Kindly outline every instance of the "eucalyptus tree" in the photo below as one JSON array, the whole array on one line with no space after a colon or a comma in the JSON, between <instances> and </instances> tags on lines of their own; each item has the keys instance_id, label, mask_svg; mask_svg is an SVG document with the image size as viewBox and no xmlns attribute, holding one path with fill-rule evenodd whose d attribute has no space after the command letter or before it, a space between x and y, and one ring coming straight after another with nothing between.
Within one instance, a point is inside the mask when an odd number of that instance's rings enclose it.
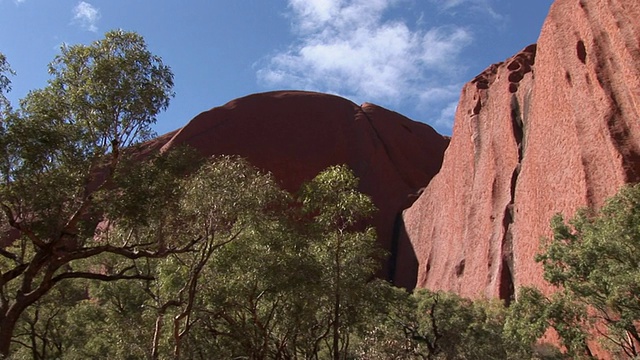
<instances>
[{"instance_id":1,"label":"eucalyptus tree","mask_svg":"<svg viewBox=\"0 0 640 360\"><path fill-rule=\"evenodd\" d=\"M387 309L374 317L366 334L357 349L358 358L373 359L404 359L408 360L427 359L531 359L532 357L511 356L509 346L503 339L503 327L507 310L500 301L480 299L473 301L454 294L441 291L436 292L425 289L419 289L410 294L401 289L388 289L392 294L388 297L391 301L386 305Z\"/></svg>"},{"instance_id":2,"label":"eucalyptus tree","mask_svg":"<svg viewBox=\"0 0 640 360\"><path fill-rule=\"evenodd\" d=\"M567 222L558 214L552 221L553 237L546 242L544 252L536 258L543 265L545 280L558 287L558 294L551 298L541 297L546 312L556 308L552 313L560 321L548 321L559 333L566 347L577 355L593 358L587 340L599 340L602 347L608 350L615 356L633 358L640 356L640 185L624 187L599 210L581 209ZM567 324L559 329L557 324Z\"/></svg>"},{"instance_id":3,"label":"eucalyptus tree","mask_svg":"<svg viewBox=\"0 0 640 360\"><path fill-rule=\"evenodd\" d=\"M294 208L291 204L291 196L285 196L281 204L285 206L273 207L253 218L244 232L239 235L236 240L213 254L203 273L209 284L201 289L199 296L198 316L200 320L200 327L189 341L192 349L204 350L210 343L208 357L263 359L279 359L296 358L302 334L306 331L307 317L315 315L317 293L315 283L322 271L309 255L309 244L303 230L305 226L293 223Z\"/></svg>"},{"instance_id":4,"label":"eucalyptus tree","mask_svg":"<svg viewBox=\"0 0 640 360\"><path fill-rule=\"evenodd\" d=\"M0 253L0 356L9 354L15 327L22 314L61 282L76 279L107 281L150 278L138 269L136 259L163 257L170 253L188 251L197 240L176 244L136 239L132 236L112 236L109 229L127 216L126 206L108 206L115 199L131 204L150 199L133 197L143 192L128 175L135 152L126 149L149 137L156 115L167 107L172 96L173 74L160 58L150 53L142 36L122 31L111 31L104 38L89 45L64 46L48 67L52 77L43 89L31 91L21 102L18 110L6 112L0 125L0 142L3 153L0 157L0 229L2 249ZM101 266L97 258L106 254L130 260L118 267ZM95 259L93 267L80 267L75 265L87 259ZM2 76L0 86L5 90L9 82ZM3 57L0 70L7 70Z\"/></svg>"},{"instance_id":5,"label":"eucalyptus tree","mask_svg":"<svg viewBox=\"0 0 640 360\"><path fill-rule=\"evenodd\" d=\"M322 172L302 188L299 198L304 214L312 220L309 229L312 255L322 270L319 278L313 279L322 289L317 295L318 311L316 317L317 327L316 338L308 341L318 349L321 342L331 351L326 356L336 360L345 359L349 353L350 336L355 332L356 326L364 321L362 317L367 304L375 299L369 282L373 277L383 255L376 245L376 237L374 228L365 226L365 220L371 216L376 209L370 198L357 190L358 178L345 166L332 166Z\"/></svg>"},{"instance_id":6,"label":"eucalyptus tree","mask_svg":"<svg viewBox=\"0 0 640 360\"><path fill-rule=\"evenodd\" d=\"M170 253L166 257L141 259L135 264L137 269L149 277L122 282L91 282L84 286L88 296L61 309L65 316L58 316L57 323L64 324L65 331L54 339L46 339L46 344L61 343L60 350L54 349L60 359L89 358L174 358L223 358L220 349L211 347L211 335L205 338L201 336L212 295L219 297L228 284L220 282L231 279L217 275L218 268L209 266L216 254L228 255L226 248L247 237L256 238L252 233L264 223L278 217L285 204L286 196L270 175L258 171L243 160L229 157L214 158L201 165L187 176L176 179L166 168L180 165L189 157L179 152L160 156L152 162L137 165L128 178L149 185L143 189L147 196L137 195L133 198L165 199L161 193L171 193L170 201L154 205L137 202L115 201L112 206L125 207L117 211L132 214L111 226L110 235L113 239L129 239L133 244L152 240L166 245L191 243L193 239L199 239L187 251ZM108 268L121 268L130 263L129 259L110 254L99 258L99 265ZM58 294L54 292L45 297L51 303L57 299ZM24 354L31 347L24 343L19 354ZM32 316L19 323L25 327ZM90 267L90 263L73 266ZM140 214L153 215L139 219ZM253 254L242 253L245 258ZM197 356L204 353L210 356Z\"/></svg>"},{"instance_id":7,"label":"eucalyptus tree","mask_svg":"<svg viewBox=\"0 0 640 360\"><path fill-rule=\"evenodd\" d=\"M151 354L152 358L167 358L169 354L162 354L161 340L172 348L171 355L175 360L182 357L193 358L194 349L205 346L206 340L201 344L193 344L193 339L198 334L192 334L193 329L202 326L204 315L209 309L204 305L210 302L209 296L218 297L231 280L217 273L228 269L211 267L214 258L220 258L230 254L226 249L247 238L257 241L263 240L256 233L268 233L271 226L276 226L283 212L287 210L287 194L279 188L275 180L270 174L261 172L244 160L233 157L221 157L203 165L181 185L181 198L170 214L170 221L163 222L162 227L174 237L182 237L187 241L193 238L200 238L193 251L186 253L176 253L156 261L154 271L156 279L147 291L153 298L151 307L157 310ZM236 255L246 259L254 254L247 251ZM228 265L237 267L247 263L235 257L238 263ZM255 273L256 269L247 266L243 271ZM161 231L160 227L151 227L151 233ZM170 328L169 332L163 332L163 328Z\"/></svg>"},{"instance_id":8,"label":"eucalyptus tree","mask_svg":"<svg viewBox=\"0 0 640 360\"><path fill-rule=\"evenodd\" d=\"M347 358L350 354L349 346L360 329L366 327L371 315L380 303L388 300L383 290L373 278L381 255L376 244L374 232L363 224L373 210L371 199L357 191L357 179L351 171L343 165L326 169L304 186L297 196L282 196L278 206L272 205L253 216L236 240L213 254L201 274L206 280L200 288L194 312L198 322L186 339L191 355L196 358L301 359Z\"/></svg>"},{"instance_id":9,"label":"eucalyptus tree","mask_svg":"<svg viewBox=\"0 0 640 360\"><path fill-rule=\"evenodd\" d=\"M8 104L5 94L6 93L11 90L10 86L11 82L9 76L14 74L4 54L0 53L0 111Z\"/></svg>"}]
</instances>

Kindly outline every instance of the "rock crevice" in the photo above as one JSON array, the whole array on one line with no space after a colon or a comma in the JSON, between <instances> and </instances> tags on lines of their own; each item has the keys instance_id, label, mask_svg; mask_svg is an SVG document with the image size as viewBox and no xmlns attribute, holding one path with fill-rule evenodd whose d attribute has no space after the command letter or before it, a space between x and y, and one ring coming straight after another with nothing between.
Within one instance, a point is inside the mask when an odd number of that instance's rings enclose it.
<instances>
[{"instance_id":1,"label":"rock crevice","mask_svg":"<svg viewBox=\"0 0 640 360\"><path fill-rule=\"evenodd\" d=\"M517 147L518 159L511 176L509 197L511 199L505 208L503 218L503 238L501 243L502 257L500 276L498 287L499 298L503 300L508 306L515 297L515 290L513 277L514 269L513 238L513 227L516 219L515 208L515 202L516 189L524 154L524 146L523 142L524 136L524 124L522 116L521 109L517 96L512 95L511 100L511 119L513 136Z\"/></svg>"}]
</instances>

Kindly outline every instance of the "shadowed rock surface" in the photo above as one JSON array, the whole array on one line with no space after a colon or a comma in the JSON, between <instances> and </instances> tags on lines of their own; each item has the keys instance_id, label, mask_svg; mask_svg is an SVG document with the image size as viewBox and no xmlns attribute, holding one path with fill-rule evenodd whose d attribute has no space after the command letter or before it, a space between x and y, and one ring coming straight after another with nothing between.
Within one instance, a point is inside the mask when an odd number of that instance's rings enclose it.
<instances>
[{"instance_id":1,"label":"shadowed rock surface","mask_svg":"<svg viewBox=\"0 0 640 360\"><path fill-rule=\"evenodd\" d=\"M559 212L571 217L577 208L585 206L599 207L624 184L640 180L640 12L640 3L636 0L557 0L552 6L537 44L528 47L507 61L493 65L463 88L456 116L451 144L446 152L442 169L419 198L403 215L405 234L415 249L419 263L417 287L450 290L469 297L498 297L509 301L520 286L532 285L548 290L543 281L541 266L534 261L542 237L550 236L550 217Z\"/></svg>"},{"instance_id":2,"label":"shadowed rock surface","mask_svg":"<svg viewBox=\"0 0 640 360\"><path fill-rule=\"evenodd\" d=\"M183 128L162 136L147 144L144 151L166 150L186 143L206 156L227 154L244 156L254 165L273 174L287 190L297 191L300 185L331 165L348 164L360 179L360 190L370 196L379 210L372 221L378 232L380 244L393 254L384 270L384 275L395 280L396 284L409 287L415 282L417 264L413 250L408 242L399 242L394 237L394 225L401 212L413 202L419 189L425 186L440 169L443 155L449 141L426 124L413 121L399 114L368 103L359 106L345 99L333 95L296 91L282 91L251 95L238 99L198 115Z\"/></svg>"}]
</instances>

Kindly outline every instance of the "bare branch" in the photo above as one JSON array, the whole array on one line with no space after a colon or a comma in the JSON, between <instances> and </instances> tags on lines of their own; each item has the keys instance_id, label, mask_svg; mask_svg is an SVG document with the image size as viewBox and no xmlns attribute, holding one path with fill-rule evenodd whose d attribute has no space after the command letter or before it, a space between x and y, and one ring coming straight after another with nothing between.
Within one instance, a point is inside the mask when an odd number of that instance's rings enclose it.
<instances>
[{"instance_id":1,"label":"bare branch","mask_svg":"<svg viewBox=\"0 0 640 360\"><path fill-rule=\"evenodd\" d=\"M63 273L56 276L51 280L56 283L65 279L86 279L104 281L108 282L122 280L154 280L154 277L146 275L138 274L129 275L121 274L110 274L112 275L87 272L66 272L68 273Z\"/></svg>"},{"instance_id":2,"label":"bare branch","mask_svg":"<svg viewBox=\"0 0 640 360\"><path fill-rule=\"evenodd\" d=\"M65 263L75 260L83 259L104 253L109 253L122 256L129 259L134 260L144 258L161 258L171 254L176 254L189 252L193 251L193 246L201 240L201 238L197 238L182 247L178 248L170 248L158 251L151 251L139 249L140 246L146 246L151 244L143 244L133 245L126 247L119 247L111 245L105 245L80 249L61 256L60 260Z\"/></svg>"}]
</instances>

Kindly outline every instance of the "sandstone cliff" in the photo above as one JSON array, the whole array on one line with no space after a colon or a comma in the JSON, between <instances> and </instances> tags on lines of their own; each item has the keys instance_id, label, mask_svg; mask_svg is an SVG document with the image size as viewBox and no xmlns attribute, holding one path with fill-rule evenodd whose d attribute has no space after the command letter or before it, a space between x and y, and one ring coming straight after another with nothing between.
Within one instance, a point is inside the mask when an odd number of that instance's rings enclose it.
<instances>
[{"instance_id":1,"label":"sandstone cliff","mask_svg":"<svg viewBox=\"0 0 640 360\"><path fill-rule=\"evenodd\" d=\"M640 20L640 3L636 0L556 0L543 27L537 46L533 45L503 63L493 65L463 88L456 116L451 144L446 152L441 172L434 178L419 199L403 215L406 236L413 246L419 261L417 286L449 290L471 297L488 296L510 299L521 285L535 285L545 289L541 268L534 260L541 238L550 235L549 220L557 212L570 216L581 206L599 206L623 184L640 180Z\"/></svg>"},{"instance_id":2,"label":"sandstone cliff","mask_svg":"<svg viewBox=\"0 0 640 360\"><path fill-rule=\"evenodd\" d=\"M240 155L259 168L272 172L287 190L296 191L302 183L309 180L330 165L348 164L360 179L360 191L370 195L379 210L372 221L377 229L381 246L393 253L383 275L396 280L397 285L408 286L415 281L416 260L409 242L394 242L394 226L400 212L414 201L416 192L427 184L440 168L449 139L438 134L427 125L413 121L399 114L368 103L359 106L343 98L325 94L295 91L283 91L251 95L238 99L198 115L184 127L148 143L145 151L165 150L185 143L199 150L204 156L227 154Z\"/></svg>"}]
</instances>

